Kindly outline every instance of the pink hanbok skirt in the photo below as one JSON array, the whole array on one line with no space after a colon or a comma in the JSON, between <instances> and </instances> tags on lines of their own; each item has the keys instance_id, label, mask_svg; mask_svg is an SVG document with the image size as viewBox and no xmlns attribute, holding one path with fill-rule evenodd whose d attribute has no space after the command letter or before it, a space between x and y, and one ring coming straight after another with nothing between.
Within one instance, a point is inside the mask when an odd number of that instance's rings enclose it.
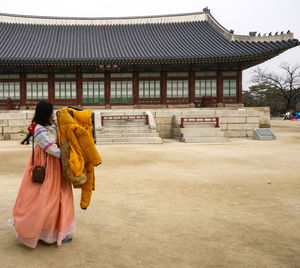
<instances>
[{"instance_id":1,"label":"pink hanbok skirt","mask_svg":"<svg viewBox=\"0 0 300 268\"><path fill-rule=\"evenodd\" d=\"M72 187L70 183L63 178L62 173L61 162L58 158L46 153L36 144L34 158L35 165L44 165L47 157L46 175L43 184L36 183L32 182L32 160L30 156L13 210L13 218L9 224L15 226L17 237L20 241L29 247L35 248L39 240L49 243L56 243L61 246L62 241L66 236L75 232L75 226L74 207Z\"/></svg>"}]
</instances>

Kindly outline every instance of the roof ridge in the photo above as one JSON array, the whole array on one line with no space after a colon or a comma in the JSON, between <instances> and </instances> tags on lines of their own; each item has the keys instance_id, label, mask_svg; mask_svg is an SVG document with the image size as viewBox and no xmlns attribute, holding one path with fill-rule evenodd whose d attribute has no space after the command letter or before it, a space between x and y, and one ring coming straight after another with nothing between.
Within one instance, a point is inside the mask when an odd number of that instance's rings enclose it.
<instances>
[{"instance_id":1,"label":"roof ridge","mask_svg":"<svg viewBox=\"0 0 300 268\"><path fill-rule=\"evenodd\" d=\"M24 15L10 14L4 13L0 13L0 22L12 23L25 24L35 24L58 25L104 25L127 24L158 23L200 21L206 20L206 16L207 12L202 12L185 13L175 14L160 15L142 16L115 17L104 17L100 18L94 17L66 17L46 16Z\"/></svg>"}]
</instances>

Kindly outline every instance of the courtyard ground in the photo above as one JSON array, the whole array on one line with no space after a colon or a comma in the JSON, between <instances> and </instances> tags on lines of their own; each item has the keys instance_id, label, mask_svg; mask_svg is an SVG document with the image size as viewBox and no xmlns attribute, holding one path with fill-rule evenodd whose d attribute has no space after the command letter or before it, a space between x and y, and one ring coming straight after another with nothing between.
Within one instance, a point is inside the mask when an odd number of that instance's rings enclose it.
<instances>
[{"instance_id":1,"label":"courtyard ground","mask_svg":"<svg viewBox=\"0 0 300 268\"><path fill-rule=\"evenodd\" d=\"M160 145L115 145L97 146L104 161L102 165L96 168L96 190L93 194L91 204L86 211L79 209L80 190L74 189L77 230L71 243L64 244L60 247L39 243L36 249L32 250L21 244L15 237L15 230L5 225L10 217L26 163L31 152L31 146L21 146L17 141L0 141L0 148L0 267L175 267L300 267L300 121L271 120L271 126L278 139L270 141L261 141L243 138L230 139L227 144L187 144L169 140Z\"/></svg>"}]
</instances>

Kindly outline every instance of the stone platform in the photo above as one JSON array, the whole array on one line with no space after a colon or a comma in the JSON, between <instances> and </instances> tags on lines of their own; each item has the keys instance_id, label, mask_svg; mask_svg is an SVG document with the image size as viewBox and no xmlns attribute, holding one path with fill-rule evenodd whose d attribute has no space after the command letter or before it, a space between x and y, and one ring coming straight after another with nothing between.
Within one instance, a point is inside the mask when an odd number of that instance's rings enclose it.
<instances>
[{"instance_id":1,"label":"stone platform","mask_svg":"<svg viewBox=\"0 0 300 268\"><path fill-rule=\"evenodd\" d=\"M253 129L270 123L270 116L268 107L260 107L256 110L255 107L247 108L227 108L188 108L166 109L112 109L93 109L95 116L95 130L98 142L119 143L119 142L138 143L145 137L143 143L157 143L160 138L176 138L178 135L174 118L187 117L218 117L220 129L226 138L239 137L253 137ZM22 110L18 111L0 111L0 140L22 140L26 135L27 131L27 127L30 123L34 114L34 110ZM122 115L127 115L148 115L149 121L147 126L140 123L136 124L128 121L120 124L106 123L102 125L101 118L104 115ZM192 134L186 134L186 138L192 138ZM219 134L212 134L212 136L218 136Z\"/></svg>"}]
</instances>

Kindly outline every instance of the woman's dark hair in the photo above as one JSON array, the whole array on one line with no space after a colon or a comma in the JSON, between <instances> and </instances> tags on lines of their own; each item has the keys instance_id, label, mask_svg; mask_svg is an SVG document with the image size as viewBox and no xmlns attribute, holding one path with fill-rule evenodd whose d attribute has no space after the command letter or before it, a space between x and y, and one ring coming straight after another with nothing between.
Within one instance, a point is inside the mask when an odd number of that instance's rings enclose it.
<instances>
[{"instance_id":1,"label":"woman's dark hair","mask_svg":"<svg viewBox=\"0 0 300 268\"><path fill-rule=\"evenodd\" d=\"M53 123L50 121L53 111L53 107L52 103L44 101L40 101L37 105L36 107L35 114L33 120L34 122L43 126L51 125Z\"/></svg>"}]
</instances>

